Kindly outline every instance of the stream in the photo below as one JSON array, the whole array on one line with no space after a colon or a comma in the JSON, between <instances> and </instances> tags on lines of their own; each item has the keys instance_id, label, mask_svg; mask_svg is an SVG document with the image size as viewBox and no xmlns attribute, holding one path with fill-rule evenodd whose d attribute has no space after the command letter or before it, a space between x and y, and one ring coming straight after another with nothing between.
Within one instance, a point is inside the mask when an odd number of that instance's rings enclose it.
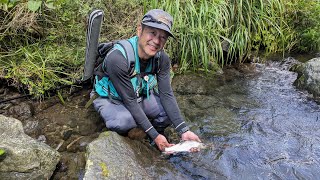
<instances>
[{"instance_id":1,"label":"stream","mask_svg":"<svg viewBox=\"0 0 320 180\"><path fill-rule=\"evenodd\" d=\"M256 64L255 73L247 74L233 78L215 87L212 95L189 95L179 96L178 99L187 99L193 103L181 106L182 111L190 121L191 127L201 137L203 142L214 145L213 147L194 155L173 157L168 160L181 172L188 175L190 179L316 179L320 177L320 143L319 106L310 98L308 94L297 89L292 85L297 75L292 72L288 71L288 64L279 62L268 62L264 64ZM209 79L203 84L212 84Z\"/></svg>"}]
</instances>

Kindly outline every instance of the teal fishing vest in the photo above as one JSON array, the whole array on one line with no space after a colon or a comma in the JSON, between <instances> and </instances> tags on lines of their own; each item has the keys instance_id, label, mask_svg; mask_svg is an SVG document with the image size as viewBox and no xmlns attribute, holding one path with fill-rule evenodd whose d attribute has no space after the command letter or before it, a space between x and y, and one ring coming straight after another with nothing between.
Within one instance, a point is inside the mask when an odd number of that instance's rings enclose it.
<instances>
[{"instance_id":1,"label":"teal fishing vest","mask_svg":"<svg viewBox=\"0 0 320 180\"><path fill-rule=\"evenodd\" d=\"M127 40L131 43L134 51L135 61L134 70L131 76L131 82L133 86L135 93L137 97L141 97L142 95L146 95L149 99L150 90L154 89L157 84L157 82L155 74L159 67L158 68L159 55L155 56L154 58L150 59L146 68L145 72L141 75L140 69L140 65L137 46L138 37L135 36ZM113 84L108 76L100 77L96 74L95 81L95 90L98 95L102 97L106 97L118 100L121 100L121 98L117 92ZM105 60L108 60L108 56L111 52L115 50L119 50L127 60L128 58L125 50L120 44L115 44L113 48L107 55ZM103 66L105 65L103 61ZM157 68L154 67L157 66Z\"/></svg>"}]
</instances>

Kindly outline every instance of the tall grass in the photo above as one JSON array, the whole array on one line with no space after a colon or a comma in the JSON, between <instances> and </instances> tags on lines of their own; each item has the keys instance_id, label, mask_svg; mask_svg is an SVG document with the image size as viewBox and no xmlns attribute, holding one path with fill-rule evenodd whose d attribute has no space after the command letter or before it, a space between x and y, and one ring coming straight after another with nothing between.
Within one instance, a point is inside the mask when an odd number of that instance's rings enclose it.
<instances>
[{"instance_id":1,"label":"tall grass","mask_svg":"<svg viewBox=\"0 0 320 180\"><path fill-rule=\"evenodd\" d=\"M0 2L0 79L8 79L11 86L20 87L28 93L32 94L38 97L44 96L46 91L55 89L57 86L70 85L81 79L84 64L85 40L87 15L94 9L103 9L105 13L105 21L102 28L101 41L113 40L115 39L126 38L133 35L135 27L138 21L137 14L142 14L142 8L137 8L140 4L135 1L131 1L119 0L115 2L112 0L99 1L75 0L61 0L52 2L53 4L48 5L49 1L43 0L41 6L36 9L28 7L28 0L24 1L8 1Z\"/></svg>"},{"instance_id":2,"label":"tall grass","mask_svg":"<svg viewBox=\"0 0 320 180\"><path fill-rule=\"evenodd\" d=\"M287 28L282 16L284 10L283 3L279 0L256 1L248 0L222 0L200 1L190 0L184 1L154 0L149 3L152 6L144 8L161 8L169 12L174 18L174 30L176 37L169 45L167 49L174 56L175 60L179 62L181 70L184 71L191 67L194 69L202 69L209 71L212 64L218 64L222 65L234 62L242 62L255 50L264 49L268 52L275 52L285 50L284 43L285 39L282 32Z\"/></svg>"},{"instance_id":3,"label":"tall grass","mask_svg":"<svg viewBox=\"0 0 320 180\"><path fill-rule=\"evenodd\" d=\"M190 69L212 72L224 65L236 62L243 62L261 50L268 53L289 51L293 50L303 52L320 51L320 0L185 0L134 0L130 1L124 0L61 0L57 1L45 0L31 3L33 7L28 4L29 0L22 1L0 1L0 79L9 79L14 86L27 88L30 93L41 96L48 90L53 89L59 85L71 84L81 78L84 62L86 22L89 12L98 8L104 10L105 17L101 32L100 41L107 41L128 38L135 34L137 25L145 12L153 8L160 8L169 12L175 18L173 27L175 38L167 42L166 50L175 63L179 63L180 73Z\"/></svg>"}]
</instances>

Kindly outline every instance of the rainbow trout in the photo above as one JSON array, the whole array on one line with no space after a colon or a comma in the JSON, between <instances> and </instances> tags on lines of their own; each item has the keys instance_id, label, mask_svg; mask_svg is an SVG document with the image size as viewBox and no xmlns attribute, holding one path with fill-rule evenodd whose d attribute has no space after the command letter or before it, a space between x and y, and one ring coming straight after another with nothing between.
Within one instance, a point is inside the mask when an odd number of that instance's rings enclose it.
<instances>
[{"instance_id":1,"label":"rainbow trout","mask_svg":"<svg viewBox=\"0 0 320 180\"><path fill-rule=\"evenodd\" d=\"M174 154L182 152L197 152L201 150L202 149L206 148L206 147L203 143L195 141L183 141L173 146L165 148L164 154Z\"/></svg>"}]
</instances>

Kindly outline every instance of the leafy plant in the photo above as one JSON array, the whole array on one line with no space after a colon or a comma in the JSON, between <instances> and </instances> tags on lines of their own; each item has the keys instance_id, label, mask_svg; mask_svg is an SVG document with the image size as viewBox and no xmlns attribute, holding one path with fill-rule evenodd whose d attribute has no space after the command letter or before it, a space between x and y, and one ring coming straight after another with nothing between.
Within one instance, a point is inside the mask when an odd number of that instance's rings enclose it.
<instances>
[{"instance_id":1,"label":"leafy plant","mask_svg":"<svg viewBox=\"0 0 320 180\"><path fill-rule=\"evenodd\" d=\"M5 150L1 149L0 150L0 156L1 156L5 154Z\"/></svg>"},{"instance_id":2,"label":"leafy plant","mask_svg":"<svg viewBox=\"0 0 320 180\"><path fill-rule=\"evenodd\" d=\"M286 10L285 17L288 23L292 30L291 32L294 36L294 43L292 46L292 50L300 52L320 52L320 20L319 22L320 16L320 0L291 0L286 2Z\"/></svg>"}]
</instances>

